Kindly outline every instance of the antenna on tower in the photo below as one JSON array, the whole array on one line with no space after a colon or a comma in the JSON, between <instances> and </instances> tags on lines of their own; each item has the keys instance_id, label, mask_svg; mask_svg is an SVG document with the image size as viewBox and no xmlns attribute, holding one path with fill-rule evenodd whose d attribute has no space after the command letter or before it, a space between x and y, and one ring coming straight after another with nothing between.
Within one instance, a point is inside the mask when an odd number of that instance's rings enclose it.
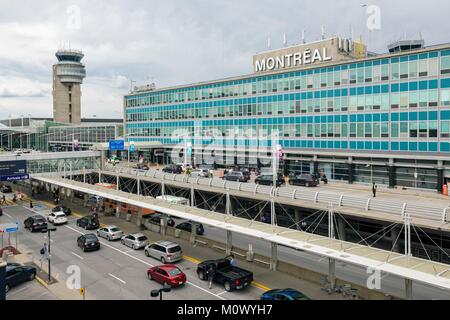
<instances>
[{"instance_id":1,"label":"antenna on tower","mask_svg":"<svg viewBox=\"0 0 450 320\"><path fill-rule=\"evenodd\" d=\"M268 49L271 49L271 40L270 35L267 40L267 45Z\"/></svg>"},{"instance_id":2,"label":"antenna on tower","mask_svg":"<svg viewBox=\"0 0 450 320\"><path fill-rule=\"evenodd\" d=\"M323 41L325 38L325 28L323 24L321 26L321 35Z\"/></svg>"},{"instance_id":3,"label":"antenna on tower","mask_svg":"<svg viewBox=\"0 0 450 320\"><path fill-rule=\"evenodd\" d=\"M305 29L303 29L302 32L302 43L305 44L306 43L305 36Z\"/></svg>"},{"instance_id":4,"label":"antenna on tower","mask_svg":"<svg viewBox=\"0 0 450 320\"><path fill-rule=\"evenodd\" d=\"M283 44L286 48L287 44L287 35L285 32L283 35Z\"/></svg>"}]
</instances>

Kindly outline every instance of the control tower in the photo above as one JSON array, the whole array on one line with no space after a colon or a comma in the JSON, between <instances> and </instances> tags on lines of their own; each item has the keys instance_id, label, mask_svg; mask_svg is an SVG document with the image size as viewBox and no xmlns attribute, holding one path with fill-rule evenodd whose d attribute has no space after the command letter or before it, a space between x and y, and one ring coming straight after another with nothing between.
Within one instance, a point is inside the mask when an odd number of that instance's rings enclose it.
<instances>
[{"instance_id":1,"label":"control tower","mask_svg":"<svg viewBox=\"0 0 450 320\"><path fill-rule=\"evenodd\" d=\"M59 122L73 124L81 124L81 85L86 75L85 67L81 62L84 56L84 54L80 51L70 49L68 50L60 50L55 54L58 60L57 64L53 65L53 118L55 122Z\"/></svg>"}]
</instances>

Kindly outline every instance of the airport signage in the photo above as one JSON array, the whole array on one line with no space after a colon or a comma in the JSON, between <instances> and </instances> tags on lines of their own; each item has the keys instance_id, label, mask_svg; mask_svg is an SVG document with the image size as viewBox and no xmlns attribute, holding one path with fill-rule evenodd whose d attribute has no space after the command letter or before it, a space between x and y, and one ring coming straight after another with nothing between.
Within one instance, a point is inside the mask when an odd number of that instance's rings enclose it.
<instances>
[{"instance_id":1,"label":"airport signage","mask_svg":"<svg viewBox=\"0 0 450 320\"><path fill-rule=\"evenodd\" d=\"M124 140L110 140L109 143L109 150L112 151L120 151L125 150L125 145Z\"/></svg>"},{"instance_id":2,"label":"airport signage","mask_svg":"<svg viewBox=\"0 0 450 320\"><path fill-rule=\"evenodd\" d=\"M27 161L25 160L17 160L15 161L4 161L0 162L0 181L5 181L24 180L29 179L29 175L27 173Z\"/></svg>"},{"instance_id":3,"label":"airport signage","mask_svg":"<svg viewBox=\"0 0 450 320\"><path fill-rule=\"evenodd\" d=\"M308 48L302 51L294 53L284 54L277 56L260 59L255 61L255 72L273 71L276 70L296 67L304 65L309 65L323 62L332 61L333 57L330 55L327 46L322 48L312 50Z\"/></svg>"},{"instance_id":4,"label":"airport signage","mask_svg":"<svg viewBox=\"0 0 450 320\"><path fill-rule=\"evenodd\" d=\"M29 179L29 175L27 174L23 174L23 175L5 176L0 176L0 181L12 181L27 180Z\"/></svg>"}]
</instances>

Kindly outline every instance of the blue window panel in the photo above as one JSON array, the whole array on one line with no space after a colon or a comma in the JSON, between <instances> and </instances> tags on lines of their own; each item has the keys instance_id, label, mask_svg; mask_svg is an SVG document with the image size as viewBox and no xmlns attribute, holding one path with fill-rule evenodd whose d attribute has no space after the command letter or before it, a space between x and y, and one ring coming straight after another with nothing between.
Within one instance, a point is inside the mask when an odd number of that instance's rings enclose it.
<instances>
[{"instance_id":1,"label":"blue window panel","mask_svg":"<svg viewBox=\"0 0 450 320\"><path fill-rule=\"evenodd\" d=\"M428 81L420 81L419 84L419 90L424 90L428 89Z\"/></svg>"},{"instance_id":2,"label":"blue window panel","mask_svg":"<svg viewBox=\"0 0 450 320\"><path fill-rule=\"evenodd\" d=\"M318 98L322 97L320 95L320 91L316 91L315 93L314 91L314 98L318 99Z\"/></svg>"},{"instance_id":3,"label":"blue window panel","mask_svg":"<svg viewBox=\"0 0 450 320\"><path fill-rule=\"evenodd\" d=\"M384 93L388 93L389 91L389 85L382 85L381 88L381 92Z\"/></svg>"},{"instance_id":4,"label":"blue window panel","mask_svg":"<svg viewBox=\"0 0 450 320\"><path fill-rule=\"evenodd\" d=\"M350 116L350 122L353 123L357 122L357 116L353 114L351 115Z\"/></svg>"},{"instance_id":5,"label":"blue window panel","mask_svg":"<svg viewBox=\"0 0 450 320\"><path fill-rule=\"evenodd\" d=\"M330 115L328 116L327 117L327 122L329 123L333 123L334 121L334 116Z\"/></svg>"},{"instance_id":6,"label":"blue window panel","mask_svg":"<svg viewBox=\"0 0 450 320\"><path fill-rule=\"evenodd\" d=\"M327 148L329 149L333 149L334 147L334 142L332 141L328 141L327 144Z\"/></svg>"},{"instance_id":7,"label":"blue window panel","mask_svg":"<svg viewBox=\"0 0 450 320\"><path fill-rule=\"evenodd\" d=\"M313 146L313 141L308 141L307 146L309 147L307 148L312 148Z\"/></svg>"},{"instance_id":8,"label":"blue window panel","mask_svg":"<svg viewBox=\"0 0 450 320\"><path fill-rule=\"evenodd\" d=\"M357 92L356 88L350 88L350 96L355 96Z\"/></svg>"},{"instance_id":9,"label":"blue window panel","mask_svg":"<svg viewBox=\"0 0 450 320\"><path fill-rule=\"evenodd\" d=\"M416 142L410 142L409 145L409 150L412 151L417 151L418 149L418 143Z\"/></svg>"},{"instance_id":10,"label":"blue window panel","mask_svg":"<svg viewBox=\"0 0 450 320\"><path fill-rule=\"evenodd\" d=\"M405 92L409 90L409 83L401 83L400 86L400 90L401 92Z\"/></svg>"},{"instance_id":11,"label":"blue window panel","mask_svg":"<svg viewBox=\"0 0 450 320\"><path fill-rule=\"evenodd\" d=\"M420 60L424 59L428 59L428 54L426 53L422 54L420 54L419 57Z\"/></svg>"},{"instance_id":12,"label":"blue window panel","mask_svg":"<svg viewBox=\"0 0 450 320\"><path fill-rule=\"evenodd\" d=\"M320 141L320 146L322 149L326 149L327 147L327 142L325 141Z\"/></svg>"},{"instance_id":13,"label":"blue window panel","mask_svg":"<svg viewBox=\"0 0 450 320\"><path fill-rule=\"evenodd\" d=\"M399 121L399 113L392 113L391 116L391 121L394 121L395 122Z\"/></svg>"},{"instance_id":14,"label":"blue window panel","mask_svg":"<svg viewBox=\"0 0 450 320\"><path fill-rule=\"evenodd\" d=\"M412 112L410 113L409 114L409 120L412 121L417 121L418 116L417 112Z\"/></svg>"},{"instance_id":15,"label":"blue window panel","mask_svg":"<svg viewBox=\"0 0 450 320\"><path fill-rule=\"evenodd\" d=\"M438 87L438 80L430 80L429 83L429 89L437 89Z\"/></svg>"},{"instance_id":16,"label":"blue window panel","mask_svg":"<svg viewBox=\"0 0 450 320\"><path fill-rule=\"evenodd\" d=\"M314 123L320 123L320 116L314 116Z\"/></svg>"},{"instance_id":17,"label":"blue window panel","mask_svg":"<svg viewBox=\"0 0 450 320\"><path fill-rule=\"evenodd\" d=\"M341 90L339 89L335 89L334 92L334 96L336 97L340 97L341 95Z\"/></svg>"},{"instance_id":18,"label":"blue window panel","mask_svg":"<svg viewBox=\"0 0 450 320\"><path fill-rule=\"evenodd\" d=\"M351 64L350 67L350 69L354 69L358 66L355 64Z\"/></svg>"},{"instance_id":19,"label":"blue window panel","mask_svg":"<svg viewBox=\"0 0 450 320\"><path fill-rule=\"evenodd\" d=\"M424 152L428 151L428 143L424 142L420 142L419 145L419 151Z\"/></svg>"},{"instance_id":20,"label":"blue window panel","mask_svg":"<svg viewBox=\"0 0 450 320\"><path fill-rule=\"evenodd\" d=\"M355 141L350 141L350 149L355 150L357 146Z\"/></svg>"},{"instance_id":21,"label":"blue window panel","mask_svg":"<svg viewBox=\"0 0 450 320\"><path fill-rule=\"evenodd\" d=\"M400 142L400 150L403 151L408 151L409 149L409 143L407 142Z\"/></svg>"},{"instance_id":22,"label":"blue window panel","mask_svg":"<svg viewBox=\"0 0 450 320\"><path fill-rule=\"evenodd\" d=\"M358 63L357 66L359 68L363 68L364 67L364 63Z\"/></svg>"},{"instance_id":23,"label":"blue window panel","mask_svg":"<svg viewBox=\"0 0 450 320\"><path fill-rule=\"evenodd\" d=\"M341 145L340 141L334 141L334 149L341 149Z\"/></svg>"},{"instance_id":24,"label":"blue window panel","mask_svg":"<svg viewBox=\"0 0 450 320\"><path fill-rule=\"evenodd\" d=\"M408 113L406 112L402 112L404 113L400 113L400 121L406 121L410 120L408 118Z\"/></svg>"},{"instance_id":25,"label":"blue window panel","mask_svg":"<svg viewBox=\"0 0 450 320\"><path fill-rule=\"evenodd\" d=\"M373 149L373 145L372 142L368 141L369 142L365 142L364 145L364 149L367 150L371 150Z\"/></svg>"},{"instance_id":26,"label":"blue window panel","mask_svg":"<svg viewBox=\"0 0 450 320\"><path fill-rule=\"evenodd\" d=\"M412 91L416 91L418 87L418 82L410 82L409 86L409 90Z\"/></svg>"},{"instance_id":27,"label":"blue window panel","mask_svg":"<svg viewBox=\"0 0 450 320\"><path fill-rule=\"evenodd\" d=\"M365 114L364 117L365 115L364 119L365 117L365 122L372 122L372 117L373 119L372 114Z\"/></svg>"},{"instance_id":28,"label":"blue window panel","mask_svg":"<svg viewBox=\"0 0 450 320\"><path fill-rule=\"evenodd\" d=\"M365 88L365 94L372 94L373 90L373 87L372 86L368 86L366 87Z\"/></svg>"},{"instance_id":29,"label":"blue window panel","mask_svg":"<svg viewBox=\"0 0 450 320\"><path fill-rule=\"evenodd\" d=\"M313 116L308 116L308 123L313 123Z\"/></svg>"},{"instance_id":30,"label":"blue window panel","mask_svg":"<svg viewBox=\"0 0 450 320\"><path fill-rule=\"evenodd\" d=\"M398 63L399 62L399 58L392 58L391 61L391 63Z\"/></svg>"},{"instance_id":31,"label":"blue window panel","mask_svg":"<svg viewBox=\"0 0 450 320\"><path fill-rule=\"evenodd\" d=\"M407 62L409 60L409 56L404 56L400 57L400 62Z\"/></svg>"},{"instance_id":32,"label":"blue window panel","mask_svg":"<svg viewBox=\"0 0 450 320\"><path fill-rule=\"evenodd\" d=\"M341 95L345 97L346 96L348 96L348 89L342 89L341 91Z\"/></svg>"},{"instance_id":33,"label":"blue window panel","mask_svg":"<svg viewBox=\"0 0 450 320\"><path fill-rule=\"evenodd\" d=\"M419 115L419 120L428 120L428 113L426 112L420 112Z\"/></svg>"},{"instance_id":34,"label":"blue window panel","mask_svg":"<svg viewBox=\"0 0 450 320\"><path fill-rule=\"evenodd\" d=\"M381 86L374 86L373 89L373 93L375 94L379 94L381 91Z\"/></svg>"},{"instance_id":35,"label":"blue window panel","mask_svg":"<svg viewBox=\"0 0 450 320\"><path fill-rule=\"evenodd\" d=\"M346 141L341 141L341 149L348 149L348 142Z\"/></svg>"},{"instance_id":36,"label":"blue window panel","mask_svg":"<svg viewBox=\"0 0 450 320\"><path fill-rule=\"evenodd\" d=\"M398 92L399 90L399 85L397 84L392 84L391 87L391 92Z\"/></svg>"},{"instance_id":37,"label":"blue window panel","mask_svg":"<svg viewBox=\"0 0 450 320\"><path fill-rule=\"evenodd\" d=\"M418 60L418 55L412 55L410 56L409 57L410 62L411 61L415 61Z\"/></svg>"},{"instance_id":38,"label":"blue window panel","mask_svg":"<svg viewBox=\"0 0 450 320\"><path fill-rule=\"evenodd\" d=\"M438 120L437 117L438 119L438 115L437 111L431 111L433 112L429 112L428 117L430 121L437 120Z\"/></svg>"},{"instance_id":39,"label":"blue window panel","mask_svg":"<svg viewBox=\"0 0 450 320\"><path fill-rule=\"evenodd\" d=\"M364 114L358 114L357 117L357 122L364 122Z\"/></svg>"},{"instance_id":40,"label":"blue window panel","mask_svg":"<svg viewBox=\"0 0 450 320\"><path fill-rule=\"evenodd\" d=\"M339 115L335 115L334 118L334 120L329 122L333 122L337 123L341 122L341 117Z\"/></svg>"},{"instance_id":41,"label":"blue window panel","mask_svg":"<svg viewBox=\"0 0 450 320\"><path fill-rule=\"evenodd\" d=\"M327 96L327 91L322 91L319 93L321 93L320 97L321 95L321 98L326 98Z\"/></svg>"},{"instance_id":42,"label":"blue window panel","mask_svg":"<svg viewBox=\"0 0 450 320\"><path fill-rule=\"evenodd\" d=\"M373 150L380 150L381 144L380 142L375 141L372 146L373 148Z\"/></svg>"},{"instance_id":43,"label":"blue window panel","mask_svg":"<svg viewBox=\"0 0 450 320\"><path fill-rule=\"evenodd\" d=\"M357 144L357 149L360 150L364 150L364 142L362 141L358 141Z\"/></svg>"},{"instance_id":44,"label":"blue window panel","mask_svg":"<svg viewBox=\"0 0 450 320\"><path fill-rule=\"evenodd\" d=\"M341 118L341 122L345 122L343 123L348 122L348 115L342 115Z\"/></svg>"},{"instance_id":45,"label":"blue window panel","mask_svg":"<svg viewBox=\"0 0 450 320\"><path fill-rule=\"evenodd\" d=\"M342 65L341 68L341 70L348 70L349 66L347 65Z\"/></svg>"},{"instance_id":46,"label":"blue window panel","mask_svg":"<svg viewBox=\"0 0 450 320\"><path fill-rule=\"evenodd\" d=\"M366 62L365 62L364 66L367 67L369 67L373 65L372 61L368 61Z\"/></svg>"},{"instance_id":47,"label":"blue window panel","mask_svg":"<svg viewBox=\"0 0 450 320\"><path fill-rule=\"evenodd\" d=\"M446 78L448 79L442 79L441 82L441 88L450 88L450 78Z\"/></svg>"},{"instance_id":48,"label":"blue window panel","mask_svg":"<svg viewBox=\"0 0 450 320\"><path fill-rule=\"evenodd\" d=\"M304 118L302 118L296 117L295 119L295 123L298 124L302 123L300 122L303 121Z\"/></svg>"},{"instance_id":49,"label":"blue window panel","mask_svg":"<svg viewBox=\"0 0 450 320\"><path fill-rule=\"evenodd\" d=\"M373 66L379 66L381 62L380 60L377 60L373 61Z\"/></svg>"},{"instance_id":50,"label":"blue window panel","mask_svg":"<svg viewBox=\"0 0 450 320\"><path fill-rule=\"evenodd\" d=\"M399 143L397 142L391 142L391 150L394 151L398 151L399 149Z\"/></svg>"},{"instance_id":51,"label":"blue window panel","mask_svg":"<svg viewBox=\"0 0 450 320\"><path fill-rule=\"evenodd\" d=\"M389 150L389 142L384 141L382 142L381 143L381 150Z\"/></svg>"},{"instance_id":52,"label":"blue window panel","mask_svg":"<svg viewBox=\"0 0 450 320\"><path fill-rule=\"evenodd\" d=\"M365 89L364 91L364 87L358 87L357 90L357 94L360 95L364 95Z\"/></svg>"},{"instance_id":53,"label":"blue window panel","mask_svg":"<svg viewBox=\"0 0 450 320\"><path fill-rule=\"evenodd\" d=\"M432 143L428 143L428 151L431 152L437 152L438 150L438 144L435 142L430 142Z\"/></svg>"},{"instance_id":54,"label":"blue window panel","mask_svg":"<svg viewBox=\"0 0 450 320\"><path fill-rule=\"evenodd\" d=\"M450 111L448 110L444 111L441 111L440 118L442 120L450 120Z\"/></svg>"},{"instance_id":55,"label":"blue window panel","mask_svg":"<svg viewBox=\"0 0 450 320\"><path fill-rule=\"evenodd\" d=\"M450 54L450 50L443 50L445 51L441 51L441 56L449 56Z\"/></svg>"},{"instance_id":56,"label":"blue window panel","mask_svg":"<svg viewBox=\"0 0 450 320\"><path fill-rule=\"evenodd\" d=\"M332 90L328 90L327 93L327 97L334 97L334 91Z\"/></svg>"},{"instance_id":57,"label":"blue window panel","mask_svg":"<svg viewBox=\"0 0 450 320\"><path fill-rule=\"evenodd\" d=\"M307 141L301 141L301 146L302 148L306 148L307 146Z\"/></svg>"},{"instance_id":58,"label":"blue window panel","mask_svg":"<svg viewBox=\"0 0 450 320\"><path fill-rule=\"evenodd\" d=\"M320 141L314 141L314 147L316 148L320 148Z\"/></svg>"},{"instance_id":59,"label":"blue window panel","mask_svg":"<svg viewBox=\"0 0 450 320\"><path fill-rule=\"evenodd\" d=\"M381 119L381 114L374 114L373 117L373 121L375 122L379 122Z\"/></svg>"}]
</instances>

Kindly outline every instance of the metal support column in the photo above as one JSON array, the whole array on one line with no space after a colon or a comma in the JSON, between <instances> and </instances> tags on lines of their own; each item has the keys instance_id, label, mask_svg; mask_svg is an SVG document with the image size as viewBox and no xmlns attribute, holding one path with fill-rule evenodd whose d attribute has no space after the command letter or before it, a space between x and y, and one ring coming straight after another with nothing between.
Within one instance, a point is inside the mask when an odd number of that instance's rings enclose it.
<instances>
[{"instance_id":1,"label":"metal support column","mask_svg":"<svg viewBox=\"0 0 450 320\"><path fill-rule=\"evenodd\" d=\"M354 158L350 157L348 159L348 182L349 184L353 184L354 182L354 168L353 159Z\"/></svg>"},{"instance_id":2,"label":"metal support column","mask_svg":"<svg viewBox=\"0 0 450 320\"><path fill-rule=\"evenodd\" d=\"M391 231L392 250L392 251L400 254L400 245L398 239L399 235L399 231L398 228L394 227Z\"/></svg>"},{"instance_id":3,"label":"metal support column","mask_svg":"<svg viewBox=\"0 0 450 320\"><path fill-rule=\"evenodd\" d=\"M160 222L161 223L160 232L163 238L164 236L165 238L167 231L167 219L168 221L167 215L163 214L161 219Z\"/></svg>"},{"instance_id":4,"label":"metal support column","mask_svg":"<svg viewBox=\"0 0 450 320\"><path fill-rule=\"evenodd\" d=\"M294 216L296 227L297 230L301 230L300 215L300 210L298 209L294 209Z\"/></svg>"},{"instance_id":5,"label":"metal support column","mask_svg":"<svg viewBox=\"0 0 450 320\"><path fill-rule=\"evenodd\" d=\"M191 207L195 207L195 190L193 186L192 185L190 192L190 205Z\"/></svg>"},{"instance_id":6,"label":"metal support column","mask_svg":"<svg viewBox=\"0 0 450 320\"><path fill-rule=\"evenodd\" d=\"M163 180L161 183L161 194L164 198L165 194L165 184Z\"/></svg>"},{"instance_id":7,"label":"metal support column","mask_svg":"<svg viewBox=\"0 0 450 320\"><path fill-rule=\"evenodd\" d=\"M412 300L413 298L413 281L410 279L405 279L405 300Z\"/></svg>"},{"instance_id":8,"label":"metal support column","mask_svg":"<svg viewBox=\"0 0 450 320\"><path fill-rule=\"evenodd\" d=\"M336 262L335 259L331 258L329 258L329 269L328 280L330 284L332 290L333 289L334 289L336 284L336 280L335 269Z\"/></svg>"},{"instance_id":9,"label":"metal support column","mask_svg":"<svg viewBox=\"0 0 450 320\"><path fill-rule=\"evenodd\" d=\"M441 161L438 161L437 176L437 191L440 193L442 193L443 186L445 182L444 178L444 174L443 161L439 160Z\"/></svg>"},{"instance_id":10,"label":"metal support column","mask_svg":"<svg viewBox=\"0 0 450 320\"><path fill-rule=\"evenodd\" d=\"M394 159L389 159L388 171L389 179L389 188L395 188L396 184L396 172L395 163Z\"/></svg>"},{"instance_id":11,"label":"metal support column","mask_svg":"<svg viewBox=\"0 0 450 320\"><path fill-rule=\"evenodd\" d=\"M83 169L83 183L86 183L86 170L84 166Z\"/></svg>"},{"instance_id":12,"label":"metal support column","mask_svg":"<svg viewBox=\"0 0 450 320\"><path fill-rule=\"evenodd\" d=\"M99 183L102 183L102 178L101 171L100 169L98 173L99 175Z\"/></svg>"},{"instance_id":13,"label":"metal support column","mask_svg":"<svg viewBox=\"0 0 450 320\"><path fill-rule=\"evenodd\" d=\"M346 225L345 221L342 217L338 217L338 228L339 232L338 237L339 235L339 240L344 241L346 241Z\"/></svg>"},{"instance_id":14,"label":"metal support column","mask_svg":"<svg viewBox=\"0 0 450 320\"><path fill-rule=\"evenodd\" d=\"M116 177L116 190L119 191L120 189L120 179L118 174Z\"/></svg>"},{"instance_id":15,"label":"metal support column","mask_svg":"<svg viewBox=\"0 0 450 320\"><path fill-rule=\"evenodd\" d=\"M275 207L275 202L272 198L271 203L271 223L273 226L277 226L276 212Z\"/></svg>"},{"instance_id":16,"label":"metal support column","mask_svg":"<svg viewBox=\"0 0 450 320\"><path fill-rule=\"evenodd\" d=\"M271 242L271 252L270 269L272 271L277 271L278 259L277 251L278 247L278 244L276 243Z\"/></svg>"},{"instance_id":17,"label":"metal support column","mask_svg":"<svg viewBox=\"0 0 450 320\"><path fill-rule=\"evenodd\" d=\"M139 179L137 179L137 195L140 196L141 194L140 188L141 182L141 180Z\"/></svg>"}]
</instances>

